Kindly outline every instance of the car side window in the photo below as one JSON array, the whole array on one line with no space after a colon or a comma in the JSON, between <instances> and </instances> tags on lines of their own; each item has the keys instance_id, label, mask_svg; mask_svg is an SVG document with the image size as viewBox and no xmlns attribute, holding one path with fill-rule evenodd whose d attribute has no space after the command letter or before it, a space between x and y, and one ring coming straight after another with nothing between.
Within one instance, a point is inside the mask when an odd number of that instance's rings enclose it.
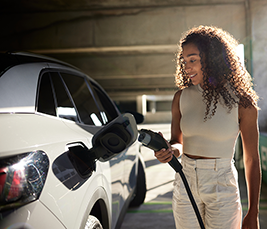
<instances>
[{"instance_id":1,"label":"car side window","mask_svg":"<svg viewBox=\"0 0 267 229\"><path fill-rule=\"evenodd\" d=\"M51 115L56 116L55 102L54 99L53 92L51 84L51 81L49 73L44 73L41 78L39 90L38 102L37 107L37 111L43 113Z\"/></svg>"},{"instance_id":2,"label":"car side window","mask_svg":"<svg viewBox=\"0 0 267 229\"><path fill-rule=\"evenodd\" d=\"M82 122L85 124L89 125L93 125L100 126L104 123L101 122L101 117L99 112L99 108L98 108L85 80L84 77L66 73L60 73L71 95L77 109Z\"/></svg>"},{"instance_id":3,"label":"car side window","mask_svg":"<svg viewBox=\"0 0 267 229\"><path fill-rule=\"evenodd\" d=\"M66 90L62 80L60 76L57 72L52 72L51 71L50 76L51 74L52 84L54 88L57 106L56 111L57 117L58 117L78 122L79 119L75 108Z\"/></svg>"},{"instance_id":4,"label":"car side window","mask_svg":"<svg viewBox=\"0 0 267 229\"><path fill-rule=\"evenodd\" d=\"M114 119L118 116L118 114L117 110L116 110L114 105L105 92L99 88L99 86L93 82L91 82L91 84L101 103L103 111L102 109L101 113L102 117L105 121L106 118L106 122L109 122Z\"/></svg>"}]
</instances>

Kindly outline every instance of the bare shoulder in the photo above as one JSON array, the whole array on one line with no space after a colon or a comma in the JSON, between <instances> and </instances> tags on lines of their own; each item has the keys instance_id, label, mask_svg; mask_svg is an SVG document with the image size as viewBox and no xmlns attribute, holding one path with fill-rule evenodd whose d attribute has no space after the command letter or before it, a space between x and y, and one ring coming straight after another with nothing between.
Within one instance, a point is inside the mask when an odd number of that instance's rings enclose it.
<instances>
[{"instance_id":1,"label":"bare shoulder","mask_svg":"<svg viewBox=\"0 0 267 229\"><path fill-rule=\"evenodd\" d=\"M173 101L175 101L179 102L180 98L181 95L183 90L178 90L174 95Z\"/></svg>"},{"instance_id":2,"label":"bare shoulder","mask_svg":"<svg viewBox=\"0 0 267 229\"><path fill-rule=\"evenodd\" d=\"M180 99L182 91L183 90L178 90L174 95L172 103L172 114L176 117L180 116L181 115L180 112Z\"/></svg>"}]
</instances>

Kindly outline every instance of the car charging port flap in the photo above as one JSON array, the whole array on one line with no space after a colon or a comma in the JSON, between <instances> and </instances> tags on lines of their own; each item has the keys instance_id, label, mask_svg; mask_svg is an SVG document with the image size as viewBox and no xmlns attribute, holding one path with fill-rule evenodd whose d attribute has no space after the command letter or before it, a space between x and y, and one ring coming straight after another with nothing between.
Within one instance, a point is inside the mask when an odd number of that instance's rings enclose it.
<instances>
[{"instance_id":1,"label":"car charging port flap","mask_svg":"<svg viewBox=\"0 0 267 229\"><path fill-rule=\"evenodd\" d=\"M79 142L80 143L72 144L68 145L68 150L69 148L68 155L68 156L78 174L84 179L89 178L96 169L96 157L93 151L88 149L83 143Z\"/></svg>"}]
</instances>

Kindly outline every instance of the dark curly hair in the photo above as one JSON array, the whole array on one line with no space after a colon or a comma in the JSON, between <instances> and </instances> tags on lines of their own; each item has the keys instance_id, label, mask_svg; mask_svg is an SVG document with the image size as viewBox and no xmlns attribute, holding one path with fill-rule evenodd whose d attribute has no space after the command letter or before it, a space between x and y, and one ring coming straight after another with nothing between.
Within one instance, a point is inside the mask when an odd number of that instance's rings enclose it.
<instances>
[{"instance_id":1,"label":"dark curly hair","mask_svg":"<svg viewBox=\"0 0 267 229\"><path fill-rule=\"evenodd\" d=\"M239 58L236 53L236 50L238 43L229 33L219 28L210 26L200 26L191 29L185 33L184 37L181 38L179 50L177 56L176 85L181 89L189 87L193 85L185 70L185 66L182 54L182 49L185 44L192 43L196 45L200 53L201 62L203 74L203 100L206 105L206 110L204 120L211 117L215 114L220 96L223 98L224 104L230 112L233 107L238 105L238 104L246 108L252 105L258 108L257 104L258 96L251 86L253 86L251 76L242 65Z\"/></svg>"}]
</instances>

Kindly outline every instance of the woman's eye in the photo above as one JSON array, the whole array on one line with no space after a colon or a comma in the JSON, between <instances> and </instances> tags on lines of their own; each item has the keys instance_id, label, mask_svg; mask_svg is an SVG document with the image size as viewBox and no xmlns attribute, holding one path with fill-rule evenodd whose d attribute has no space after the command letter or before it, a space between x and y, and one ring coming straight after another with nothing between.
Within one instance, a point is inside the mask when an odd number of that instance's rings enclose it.
<instances>
[{"instance_id":1,"label":"woman's eye","mask_svg":"<svg viewBox=\"0 0 267 229\"><path fill-rule=\"evenodd\" d=\"M187 61L182 61L182 64L185 65L188 63L193 63L197 61L194 59Z\"/></svg>"}]
</instances>

